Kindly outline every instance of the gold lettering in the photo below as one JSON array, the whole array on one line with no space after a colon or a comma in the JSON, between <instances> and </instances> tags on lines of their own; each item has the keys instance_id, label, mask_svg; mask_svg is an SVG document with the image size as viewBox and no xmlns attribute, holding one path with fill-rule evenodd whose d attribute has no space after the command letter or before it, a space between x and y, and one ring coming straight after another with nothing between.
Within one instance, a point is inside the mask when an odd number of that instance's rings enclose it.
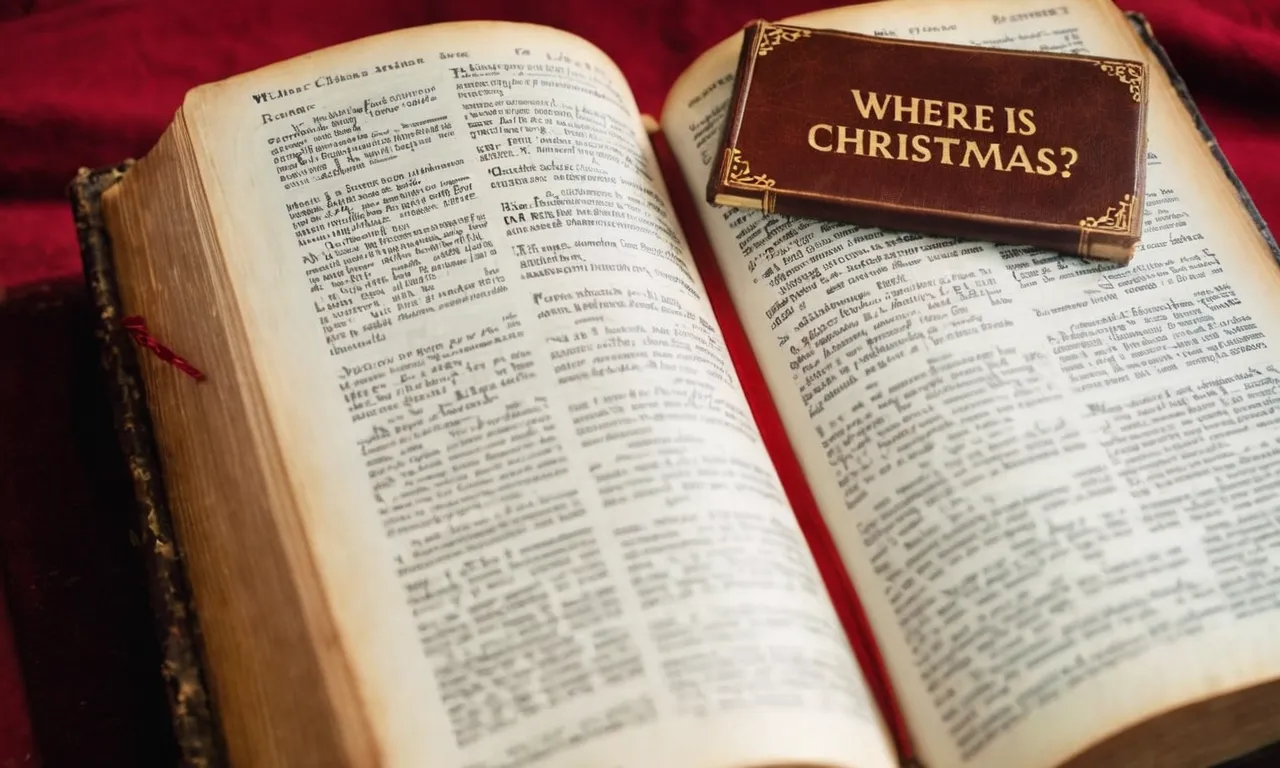
<instances>
[{"instance_id":1,"label":"gold lettering","mask_svg":"<svg viewBox=\"0 0 1280 768\"><path fill-rule=\"evenodd\" d=\"M990 161L996 170L1007 170L1003 167L999 143L989 143L985 154L981 152L977 143L973 141L966 141L964 155L960 164L963 167L970 167L970 156L974 157L981 168L986 168Z\"/></svg>"},{"instance_id":2,"label":"gold lettering","mask_svg":"<svg viewBox=\"0 0 1280 768\"><path fill-rule=\"evenodd\" d=\"M938 100L926 99L923 102L925 106L925 115L922 123L929 126L940 127L944 124L941 117L942 106L943 102Z\"/></svg>"},{"instance_id":3,"label":"gold lettering","mask_svg":"<svg viewBox=\"0 0 1280 768\"><path fill-rule=\"evenodd\" d=\"M1037 153L1038 164L1035 170L1038 175L1052 175L1057 173L1058 168L1054 160L1054 150L1051 148L1040 148Z\"/></svg>"},{"instance_id":4,"label":"gold lettering","mask_svg":"<svg viewBox=\"0 0 1280 768\"><path fill-rule=\"evenodd\" d=\"M887 159L893 159L893 156L889 153L888 148L891 139L890 134L882 131L874 130L869 131L870 138L868 155L874 157L878 154Z\"/></svg>"},{"instance_id":5,"label":"gold lettering","mask_svg":"<svg viewBox=\"0 0 1280 768\"><path fill-rule=\"evenodd\" d=\"M1020 109L1018 112L1018 118L1024 127L1024 129L1018 132L1024 135L1033 135L1036 131L1036 126L1032 120L1033 112L1031 109Z\"/></svg>"},{"instance_id":6,"label":"gold lettering","mask_svg":"<svg viewBox=\"0 0 1280 768\"><path fill-rule=\"evenodd\" d=\"M948 129L953 129L957 123L963 128L967 130L972 130L966 121L967 105L951 102L947 102L947 112L948 110L947 125Z\"/></svg>"},{"instance_id":7,"label":"gold lettering","mask_svg":"<svg viewBox=\"0 0 1280 768\"><path fill-rule=\"evenodd\" d=\"M1006 126L1006 133L1011 134L1018 133L1015 124L1015 108L1011 107L1005 107L1006 119L1007 117Z\"/></svg>"},{"instance_id":8,"label":"gold lettering","mask_svg":"<svg viewBox=\"0 0 1280 768\"><path fill-rule=\"evenodd\" d=\"M974 130L985 132L994 132L994 128L991 122L991 120L994 109L991 105L976 105L974 108Z\"/></svg>"},{"instance_id":9,"label":"gold lettering","mask_svg":"<svg viewBox=\"0 0 1280 768\"><path fill-rule=\"evenodd\" d=\"M849 142L854 144L854 153L858 155L863 155L863 129L859 128L855 129L854 137L851 141L847 134L847 128L843 125L838 125L837 132L836 153L843 154L847 153L846 146Z\"/></svg>"},{"instance_id":10,"label":"gold lettering","mask_svg":"<svg viewBox=\"0 0 1280 768\"><path fill-rule=\"evenodd\" d=\"M952 146L956 146L960 143L959 139L947 137L935 137L934 142L942 146L942 153L940 161L942 164L953 165L950 152Z\"/></svg>"},{"instance_id":11,"label":"gold lettering","mask_svg":"<svg viewBox=\"0 0 1280 768\"><path fill-rule=\"evenodd\" d=\"M925 135L916 135L912 137L911 143L914 151L910 161L917 162L927 162L933 157L928 147L929 137Z\"/></svg>"},{"instance_id":12,"label":"gold lettering","mask_svg":"<svg viewBox=\"0 0 1280 768\"><path fill-rule=\"evenodd\" d=\"M898 141L898 150L897 159L902 160L908 160L907 149L907 143L908 135L903 133L897 133Z\"/></svg>"},{"instance_id":13,"label":"gold lettering","mask_svg":"<svg viewBox=\"0 0 1280 768\"><path fill-rule=\"evenodd\" d=\"M1077 162L1079 156L1074 148L1063 146L1059 150L1063 160L1063 164L1061 174L1062 178L1068 178L1072 175L1069 169ZM1065 158L1067 154L1070 154L1070 159Z\"/></svg>"},{"instance_id":14,"label":"gold lettering","mask_svg":"<svg viewBox=\"0 0 1280 768\"><path fill-rule=\"evenodd\" d=\"M833 148L830 143L830 139L833 130L831 125L827 124L815 124L809 129L808 136L808 143L810 147L820 152L831 152ZM825 131L828 138L828 143L824 146L820 146L817 142L817 134L820 130Z\"/></svg>"},{"instance_id":15,"label":"gold lettering","mask_svg":"<svg viewBox=\"0 0 1280 768\"><path fill-rule=\"evenodd\" d=\"M1030 160L1023 145L1017 144L1004 170L1010 171L1017 167L1021 168L1027 173L1034 173Z\"/></svg>"},{"instance_id":16,"label":"gold lettering","mask_svg":"<svg viewBox=\"0 0 1280 768\"><path fill-rule=\"evenodd\" d=\"M883 120L890 101L889 97L882 98L874 92L869 92L865 102L861 91L853 88L852 92L855 98L857 108L864 119L870 119L873 112L876 119Z\"/></svg>"},{"instance_id":17,"label":"gold lettering","mask_svg":"<svg viewBox=\"0 0 1280 768\"><path fill-rule=\"evenodd\" d=\"M915 97L910 98L910 106L907 110L903 108L904 99L899 95L894 95L895 102L894 119L897 122L904 122L904 114L909 113L910 118L907 122L911 124L918 124L918 116L919 98Z\"/></svg>"}]
</instances>

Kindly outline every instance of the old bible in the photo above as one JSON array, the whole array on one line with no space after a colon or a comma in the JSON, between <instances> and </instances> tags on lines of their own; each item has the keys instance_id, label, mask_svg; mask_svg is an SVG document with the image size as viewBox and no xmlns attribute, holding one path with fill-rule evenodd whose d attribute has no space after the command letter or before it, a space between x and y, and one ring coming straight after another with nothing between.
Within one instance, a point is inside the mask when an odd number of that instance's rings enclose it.
<instances>
[{"instance_id":1,"label":"old bible","mask_svg":"<svg viewBox=\"0 0 1280 768\"><path fill-rule=\"evenodd\" d=\"M234 765L531 767L962 766L1205 766L1280 739L1280 605L1278 292L1274 244L1146 31L1104 0L897 0L788 19L796 24L907 38L1144 61L1149 102L1143 245L1128 268L1041 250L716 207L702 200L726 117L741 35L705 53L674 84L658 125L640 115L620 71L591 43L552 28L482 21L409 29L346 44L193 90L156 146L139 161L83 182L98 207L81 224L106 335L120 339L123 316L142 317L152 335L207 374L198 382L144 349L112 346L111 363L133 356L146 400L122 363L123 432L168 591L190 588L191 603L165 603L177 637L191 607L200 630L169 659L181 727L216 721L220 736L198 762L223 750ZM173 673L198 654L200 675Z\"/></svg>"}]
</instances>

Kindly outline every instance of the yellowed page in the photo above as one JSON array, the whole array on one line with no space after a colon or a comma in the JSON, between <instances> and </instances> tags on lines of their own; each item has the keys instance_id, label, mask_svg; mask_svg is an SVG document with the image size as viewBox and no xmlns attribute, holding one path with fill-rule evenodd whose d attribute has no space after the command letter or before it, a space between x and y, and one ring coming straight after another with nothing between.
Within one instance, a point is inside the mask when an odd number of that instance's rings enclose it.
<instances>
[{"instance_id":1,"label":"yellowed page","mask_svg":"<svg viewBox=\"0 0 1280 768\"><path fill-rule=\"evenodd\" d=\"M410 30L327 51L194 92L185 109L238 307L328 599L388 765L511 768L518 766L720 766L790 764L882 768L893 762L868 693L756 430L669 202L632 97L618 71L600 51L565 32L487 21Z\"/></svg>"},{"instance_id":2,"label":"yellowed page","mask_svg":"<svg viewBox=\"0 0 1280 768\"><path fill-rule=\"evenodd\" d=\"M1275 521L1279 387L1276 265L1156 63L1114 8L1102 0L1028 2L900 0L800 16L795 23L881 35L1146 59L1150 68L1149 165L1144 245L1129 268L1115 268L1029 249L924 237L700 204L701 216L787 429L880 640L887 664L928 766L1052 766L1117 730L1183 703L1220 694L1280 674L1280 604L1275 587L1280 551ZM672 89L661 120L695 197L702 200L730 91L739 42L736 36L696 61Z\"/></svg>"}]
</instances>

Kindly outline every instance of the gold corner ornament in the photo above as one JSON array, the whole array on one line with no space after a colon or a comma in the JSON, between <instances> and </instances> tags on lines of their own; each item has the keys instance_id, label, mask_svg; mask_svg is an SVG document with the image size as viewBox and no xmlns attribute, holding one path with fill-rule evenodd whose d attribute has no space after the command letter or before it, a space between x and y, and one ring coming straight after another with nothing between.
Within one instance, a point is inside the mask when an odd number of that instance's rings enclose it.
<instances>
[{"instance_id":1,"label":"gold corner ornament","mask_svg":"<svg viewBox=\"0 0 1280 768\"><path fill-rule=\"evenodd\" d=\"M760 33L757 40L756 51L757 55L764 56L785 42L794 42L799 39L811 36L811 31L807 29L787 27L769 24L763 24L760 29Z\"/></svg>"},{"instance_id":2,"label":"gold corner ornament","mask_svg":"<svg viewBox=\"0 0 1280 768\"><path fill-rule=\"evenodd\" d=\"M775 211L777 196L774 190L777 181L762 173L752 173L749 162L741 156L741 151L737 147L725 149L725 180L726 186L761 190L760 209L767 214Z\"/></svg>"},{"instance_id":3,"label":"gold corner ornament","mask_svg":"<svg viewBox=\"0 0 1280 768\"><path fill-rule=\"evenodd\" d=\"M1145 68L1141 65L1136 63L1119 61L1093 61L1105 73L1117 78L1122 83L1129 86L1129 91L1134 102L1141 102L1145 85Z\"/></svg>"},{"instance_id":4,"label":"gold corner ornament","mask_svg":"<svg viewBox=\"0 0 1280 768\"><path fill-rule=\"evenodd\" d=\"M1120 202L1116 205L1108 207L1107 211L1102 216L1096 217L1087 217L1080 220L1079 225L1082 229L1095 231L1110 232L1128 232L1129 228L1132 209L1132 194L1125 194Z\"/></svg>"},{"instance_id":5,"label":"gold corner ornament","mask_svg":"<svg viewBox=\"0 0 1280 768\"><path fill-rule=\"evenodd\" d=\"M753 174L748 161L742 157L741 152L738 148L731 148L726 150L727 182L738 187L770 189L776 185L776 181L765 174L761 173Z\"/></svg>"}]
</instances>

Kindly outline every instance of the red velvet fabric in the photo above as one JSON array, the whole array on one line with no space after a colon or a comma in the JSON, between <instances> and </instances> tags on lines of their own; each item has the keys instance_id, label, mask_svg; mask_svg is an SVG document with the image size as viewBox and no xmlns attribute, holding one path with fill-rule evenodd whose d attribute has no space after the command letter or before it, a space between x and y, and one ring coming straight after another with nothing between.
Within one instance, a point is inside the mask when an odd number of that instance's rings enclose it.
<instances>
[{"instance_id":1,"label":"red velvet fabric","mask_svg":"<svg viewBox=\"0 0 1280 768\"><path fill-rule=\"evenodd\" d=\"M62 192L77 168L143 155L171 118L187 88L310 50L397 27L466 18L521 19L563 27L595 42L616 60L629 78L642 109L656 113L671 81L698 53L753 17L778 17L831 4L833 0L448 0L281 0L225 0L212 4L142 0L0 0L0 579L0 768L46 765L150 766L171 757L140 571L126 533L128 494L97 379L72 223ZM1120 0L1121 7L1145 13L1185 78L1225 152L1268 221L1280 220L1280 0Z\"/></svg>"}]
</instances>

